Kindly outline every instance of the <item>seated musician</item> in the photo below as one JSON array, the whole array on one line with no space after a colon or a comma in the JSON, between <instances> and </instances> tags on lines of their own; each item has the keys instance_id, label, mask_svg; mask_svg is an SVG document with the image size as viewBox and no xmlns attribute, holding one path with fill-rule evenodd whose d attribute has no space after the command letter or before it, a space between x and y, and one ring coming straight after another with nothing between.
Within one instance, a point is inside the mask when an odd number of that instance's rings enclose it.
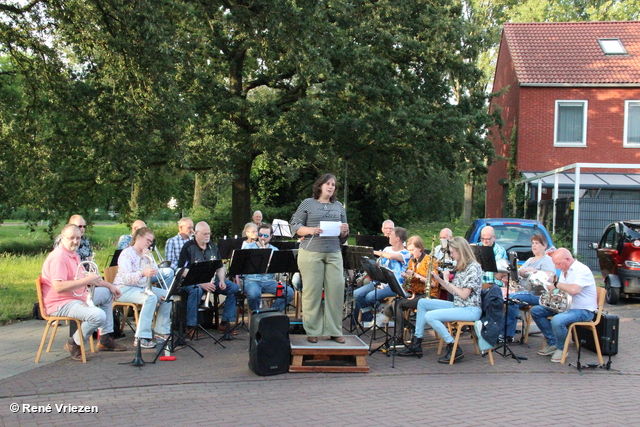
<instances>
[{"instance_id":1,"label":"seated musician","mask_svg":"<svg viewBox=\"0 0 640 427\"><path fill-rule=\"evenodd\" d=\"M241 249L245 249L247 245L257 242L258 238L258 227L252 222L248 222L250 223L245 224L242 234L244 240Z\"/></svg>"},{"instance_id":2,"label":"seated musician","mask_svg":"<svg viewBox=\"0 0 640 427\"><path fill-rule=\"evenodd\" d=\"M266 293L277 294L277 287L278 283L274 278L274 274L251 274L244 276L244 290L247 296L250 309L253 311L260 309L261 294ZM270 244L271 239L273 236L273 231L271 225L267 224L263 224L258 231L258 241L249 244L243 249L270 249L278 252L278 248ZM277 297L272 304L272 308L283 311L287 304L293 300L294 292L293 288L287 286L282 292L282 297ZM286 294L286 302L285 299L285 292Z\"/></svg>"},{"instance_id":3,"label":"seated musician","mask_svg":"<svg viewBox=\"0 0 640 427\"><path fill-rule=\"evenodd\" d=\"M70 317L82 320L82 337L79 330L65 344L65 349L69 351L73 360L82 361L80 342L81 338L85 343L95 331L100 329L100 341L97 348L102 351L123 351L127 348L115 342L111 336L113 329L113 318L112 299L120 296L120 290L97 275L89 273L83 273L76 279L81 261L77 251L82 235L81 230L74 224L68 224L63 227L59 244L47 257L42 268L41 276L44 310L48 315ZM86 304L88 293L87 288L90 284L95 286L93 301L95 307L91 307Z\"/></svg>"},{"instance_id":4,"label":"seated musician","mask_svg":"<svg viewBox=\"0 0 640 427\"><path fill-rule=\"evenodd\" d=\"M481 231L480 246L487 246L492 247L496 263L501 259L508 260L506 250L496 242L496 237L494 228L490 226L485 226ZM483 272L482 282L503 286L503 279L507 280L507 276L503 273L496 273L488 271Z\"/></svg>"},{"instance_id":5,"label":"seated musician","mask_svg":"<svg viewBox=\"0 0 640 427\"><path fill-rule=\"evenodd\" d=\"M404 311L416 309L419 301L426 296L426 285L428 280L432 281L430 288L430 294L432 298L438 298L440 293L439 285L431 279L428 270L431 257L425 253L424 243L419 236L411 236L407 242L407 250L412 254L406 271L401 273L404 279L404 287L408 295L398 301L388 305L385 309L383 315L387 320L394 317L395 304L399 309L395 316L396 345L402 344L404 325ZM437 261L431 265L431 269L437 268Z\"/></svg>"},{"instance_id":6,"label":"seated musician","mask_svg":"<svg viewBox=\"0 0 640 427\"><path fill-rule=\"evenodd\" d=\"M236 294L239 290L239 286L235 283L225 279L226 274L225 267L223 266L217 270L215 275L209 282L182 287L187 296L186 307L186 337L192 337L198 324L198 307L205 291L225 295L224 309L221 322L218 327L218 331L227 333L231 323L236 321ZM211 231L209 225L203 221L196 224L194 238L183 245L177 265L181 268L200 262L220 259L217 245L210 242Z\"/></svg>"},{"instance_id":7,"label":"seated musician","mask_svg":"<svg viewBox=\"0 0 640 427\"><path fill-rule=\"evenodd\" d=\"M534 256L528 259L518 270L518 276L523 281L532 273L540 270L545 271L554 272L555 268L551 256L546 254L548 244L545 238L540 234L536 234L531 237L531 246ZM507 342L512 342L516 331L516 319L519 309L524 307L538 305L539 303L539 296L534 295L526 290L522 290L509 294L510 300L515 300L514 302L510 302L507 311L505 320L507 324ZM503 339L502 334L498 340Z\"/></svg>"},{"instance_id":8,"label":"seated musician","mask_svg":"<svg viewBox=\"0 0 640 427\"><path fill-rule=\"evenodd\" d=\"M593 320L595 313L598 309L595 279L589 267L574 259L570 251L564 248L559 248L553 253L552 257L555 267L561 271L560 278L555 278L554 282L547 285L547 292L556 289L566 292L572 296L571 308L564 312L558 313L543 305L534 306L531 310L532 317L547 341L547 346L536 353L540 355L551 356L551 362L560 363L568 330L568 326L573 323ZM547 318L553 316L551 320Z\"/></svg>"},{"instance_id":9,"label":"seated musician","mask_svg":"<svg viewBox=\"0 0 640 427\"><path fill-rule=\"evenodd\" d=\"M117 243L117 249L123 250L130 246L134 234L137 229L147 226L145 222L141 220L135 220L131 226L131 234L127 235L121 235Z\"/></svg>"},{"instance_id":10,"label":"seated musician","mask_svg":"<svg viewBox=\"0 0 640 427\"><path fill-rule=\"evenodd\" d=\"M165 245L165 259L171 263L170 267L175 271L179 268L178 263L182 247L192 238L194 227L193 221L187 217L183 217L178 222L178 234L175 236L168 239Z\"/></svg>"},{"instance_id":11,"label":"seated musician","mask_svg":"<svg viewBox=\"0 0 640 427\"><path fill-rule=\"evenodd\" d=\"M81 262L89 261L93 261L93 255L90 242L85 234L87 227L85 219L80 215L73 215L68 219L68 224L72 224L77 226L81 232L81 239L79 244L76 250L80 258ZM62 237L61 233L54 241L54 249L60 244Z\"/></svg>"},{"instance_id":12,"label":"seated musician","mask_svg":"<svg viewBox=\"0 0 640 427\"><path fill-rule=\"evenodd\" d=\"M406 268L411 255L407 249L405 249L404 244L407 239L407 233L406 229L399 227L395 227L391 232L389 236L389 241L391 246L387 247L382 251L374 251L375 255L380 257L378 262L381 267L385 267L391 269L396 276L400 285L404 284L404 278L401 274ZM353 296L356 302L354 313L357 317L358 311L362 312L361 321L366 322L373 320L372 310L376 304L386 298L396 295L387 284L379 284L380 288L375 289L375 283L368 283L355 290Z\"/></svg>"},{"instance_id":13,"label":"seated musician","mask_svg":"<svg viewBox=\"0 0 640 427\"><path fill-rule=\"evenodd\" d=\"M422 357L422 344L425 325L430 325L433 329L447 344L447 354L438 360L439 363L449 363L453 349L454 339L443 322L458 321L475 321L479 319L482 313L481 302L482 278L482 271L480 266L477 262L470 246L464 238L455 236L449 244L451 255L457 264L456 268L457 272L452 282L446 281L439 277L437 273L431 272L433 278L450 293L454 295L454 302L436 299L421 299L418 304L418 310L416 320L416 329L411 344L398 354L402 356L414 356ZM456 347L455 361L460 360L463 356L462 348Z\"/></svg>"},{"instance_id":14,"label":"seated musician","mask_svg":"<svg viewBox=\"0 0 640 427\"><path fill-rule=\"evenodd\" d=\"M150 286L149 293L144 292L148 282L158 274L158 268L149 250L149 246L153 243L154 237L152 230L146 227L141 227L134 232L133 238L129 247L123 250L118 259L118 271L113 283L118 286L122 294L117 301L142 304L142 308L140 312L135 334L134 347L139 345L143 348L154 348L157 344L153 341L154 337L158 342L165 341L170 333L170 319L172 302L163 302L168 290ZM152 322L156 309L155 336L152 331Z\"/></svg>"}]
</instances>

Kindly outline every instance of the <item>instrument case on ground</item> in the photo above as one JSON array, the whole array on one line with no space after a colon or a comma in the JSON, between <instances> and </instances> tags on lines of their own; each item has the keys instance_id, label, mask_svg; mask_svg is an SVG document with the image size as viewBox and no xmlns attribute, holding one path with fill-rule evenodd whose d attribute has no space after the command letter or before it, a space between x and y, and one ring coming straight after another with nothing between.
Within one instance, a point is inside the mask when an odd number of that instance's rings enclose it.
<instances>
[{"instance_id":1,"label":"instrument case on ground","mask_svg":"<svg viewBox=\"0 0 640 427\"><path fill-rule=\"evenodd\" d=\"M596 330L598 335L602 355L616 355L618 352L619 318L617 315L605 313L603 311L600 321L596 326ZM595 352L596 350L592 332L589 328L582 326L576 326L577 334L580 341L585 340L584 348Z\"/></svg>"}]
</instances>

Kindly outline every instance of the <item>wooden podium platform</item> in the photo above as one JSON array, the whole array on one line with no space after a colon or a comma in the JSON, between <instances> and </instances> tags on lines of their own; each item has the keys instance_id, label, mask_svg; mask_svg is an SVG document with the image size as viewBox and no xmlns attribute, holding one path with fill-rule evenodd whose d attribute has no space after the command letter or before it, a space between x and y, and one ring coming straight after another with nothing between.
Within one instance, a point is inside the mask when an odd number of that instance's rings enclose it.
<instances>
[{"instance_id":1,"label":"wooden podium platform","mask_svg":"<svg viewBox=\"0 0 640 427\"><path fill-rule=\"evenodd\" d=\"M292 361L289 371L294 372L352 373L367 373L371 370L367 363L366 358L369 352L369 346L363 342L360 338L354 335L344 335L346 343L342 344L337 343L327 337L321 337L317 343L308 343L306 335L290 335L292 357Z\"/></svg>"}]
</instances>

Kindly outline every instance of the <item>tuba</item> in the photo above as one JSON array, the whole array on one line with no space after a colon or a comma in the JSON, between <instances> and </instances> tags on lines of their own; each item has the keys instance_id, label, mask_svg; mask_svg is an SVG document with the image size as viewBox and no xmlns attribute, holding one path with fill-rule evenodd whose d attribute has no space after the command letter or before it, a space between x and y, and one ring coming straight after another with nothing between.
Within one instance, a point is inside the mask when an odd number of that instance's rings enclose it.
<instances>
[{"instance_id":1,"label":"tuba","mask_svg":"<svg viewBox=\"0 0 640 427\"><path fill-rule=\"evenodd\" d=\"M82 261L77 267L76 274L74 280L77 280L86 277L87 274L93 274L99 276L99 269L96 263L92 261ZM78 295L74 290L72 295L79 296L84 294L85 292L88 293L85 303L86 306L91 307L95 307L93 300L95 289L95 285L90 284L86 286L84 290Z\"/></svg>"},{"instance_id":2,"label":"tuba","mask_svg":"<svg viewBox=\"0 0 640 427\"><path fill-rule=\"evenodd\" d=\"M548 272L538 271L529 276L529 283L531 287L531 292L535 294L533 289L541 289L539 304L557 313L563 313L571 308L572 296L566 292L556 288L551 291L547 290L547 285L550 284Z\"/></svg>"}]
</instances>

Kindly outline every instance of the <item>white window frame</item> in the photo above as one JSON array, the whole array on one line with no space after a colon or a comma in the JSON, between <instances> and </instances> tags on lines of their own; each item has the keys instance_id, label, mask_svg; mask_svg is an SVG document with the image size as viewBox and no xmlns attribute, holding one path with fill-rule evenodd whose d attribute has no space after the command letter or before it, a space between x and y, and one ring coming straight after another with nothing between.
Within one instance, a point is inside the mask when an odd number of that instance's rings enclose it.
<instances>
[{"instance_id":1,"label":"white window frame","mask_svg":"<svg viewBox=\"0 0 640 427\"><path fill-rule=\"evenodd\" d=\"M640 142L628 142L628 121L629 115L628 113L630 104L636 104L640 107L640 100L625 100L624 117L623 141L623 148L640 148Z\"/></svg>"},{"instance_id":2,"label":"white window frame","mask_svg":"<svg viewBox=\"0 0 640 427\"><path fill-rule=\"evenodd\" d=\"M554 147L587 147L587 128L588 106L588 100L570 100L556 100L555 103L554 132ZM582 138L582 142L558 142L558 130L559 108L564 104L569 104L567 103L578 104L583 104L583 117Z\"/></svg>"}]
</instances>

